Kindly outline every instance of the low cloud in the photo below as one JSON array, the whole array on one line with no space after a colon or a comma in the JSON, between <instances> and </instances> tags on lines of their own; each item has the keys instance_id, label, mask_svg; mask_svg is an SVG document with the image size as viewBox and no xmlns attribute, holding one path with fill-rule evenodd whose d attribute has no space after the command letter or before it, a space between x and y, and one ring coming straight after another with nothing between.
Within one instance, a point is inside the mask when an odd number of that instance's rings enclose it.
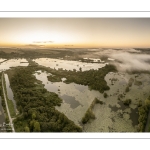
<instances>
[{"instance_id":1,"label":"low cloud","mask_svg":"<svg viewBox=\"0 0 150 150\"><path fill-rule=\"evenodd\" d=\"M125 52L121 52L123 53L119 52L121 53L111 54L110 57L116 60L115 64L119 70L126 71L139 70L137 71L144 70L150 70L150 55L144 54L137 54ZM118 63L117 61L118 59Z\"/></svg>"},{"instance_id":2,"label":"low cloud","mask_svg":"<svg viewBox=\"0 0 150 150\"><path fill-rule=\"evenodd\" d=\"M142 52L140 50L130 49L97 49L97 51L95 54L100 55L108 55L122 53L127 53L125 52L132 53L138 53L138 54ZM96 49L94 49L95 50L96 52Z\"/></svg>"},{"instance_id":3,"label":"low cloud","mask_svg":"<svg viewBox=\"0 0 150 150\"><path fill-rule=\"evenodd\" d=\"M34 48L40 48L46 46L44 45L40 45L32 44L28 44L24 46L27 46L25 47Z\"/></svg>"},{"instance_id":4,"label":"low cloud","mask_svg":"<svg viewBox=\"0 0 150 150\"><path fill-rule=\"evenodd\" d=\"M38 43L36 44L41 43L54 43L54 41L35 41L32 43Z\"/></svg>"},{"instance_id":5,"label":"low cloud","mask_svg":"<svg viewBox=\"0 0 150 150\"><path fill-rule=\"evenodd\" d=\"M111 62L115 64L118 69L118 70L123 71L131 71L135 70L142 71L150 70L150 54L144 54L142 50L130 49L97 49L95 53L93 53L101 57L102 56L106 56L106 57L115 59L115 61Z\"/></svg>"},{"instance_id":6,"label":"low cloud","mask_svg":"<svg viewBox=\"0 0 150 150\"><path fill-rule=\"evenodd\" d=\"M63 45L66 46L75 46L73 45Z\"/></svg>"}]
</instances>

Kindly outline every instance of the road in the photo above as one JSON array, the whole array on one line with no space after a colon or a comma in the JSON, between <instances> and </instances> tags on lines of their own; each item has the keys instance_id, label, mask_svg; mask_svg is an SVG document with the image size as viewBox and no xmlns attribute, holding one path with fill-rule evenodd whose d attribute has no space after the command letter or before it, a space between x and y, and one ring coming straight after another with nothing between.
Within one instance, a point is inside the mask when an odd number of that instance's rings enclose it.
<instances>
[{"instance_id":1,"label":"road","mask_svg":"<svg viewBox=\"0 0 150 150\"><path fill-rule=\"evenodd\" d=\"M4 86L4 82L3 84L4 80L3 82L4 77L4 73L2 71L2 85L4 97L5 102L6 106L6 108L8 116L12 130L12 132L16 132L15 131L12 120L9 110L6 97Z\"/></svg>"}]
</instances>

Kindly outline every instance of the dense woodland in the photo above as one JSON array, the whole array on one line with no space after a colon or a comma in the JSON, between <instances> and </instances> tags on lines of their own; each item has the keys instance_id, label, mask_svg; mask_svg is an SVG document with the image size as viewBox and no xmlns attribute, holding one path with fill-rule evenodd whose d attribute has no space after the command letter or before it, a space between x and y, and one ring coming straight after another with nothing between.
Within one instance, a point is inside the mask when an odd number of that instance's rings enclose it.
<instances>
[{"instance_id":1,"label":"dense woodland","mask_svg":"<svg viewBox=\"0 0 150 150\"><path fill-rule=\"evenodd\" d=\"M14 94L14 98L16 101L17 107L19 114L14 121L14 127L17 132L80 132L83 130L76 125L63 114L56 110L54 106L60 106L62 102L58 95L52 92L48 92L41 83L41 81L36 80L35 76L32 74L36 71L40 69L44 70L46 68L42 68L31 61L29 61L30 65L27 67L17 67L7 71L12 89ZM80 84L89 85L91 89L99 90L101 93L105 90L110 90L106 82L103 77L110 71L116 71L115 67L110 65L105 65L107 66L103 68L98 70L92 70L83 72L80 69L80 72L72 71L61 70L57 71L54 69L50 69L46 71L50 72L54 74L53 81L57 81L61 79L62 76L67 78L67 83L74 82Z\"/></svg>"},{"instance_id":2,"label":"dense woodland","mask_svg":"<svg viewBox=\"0 0 150 150\"><path fill-rule=\"evenodd\" d=\"M36 71L40 69L44 69L37 66L32 62L29 63L33 65L29 65L28 67L18 67L7 71L10 80L10 84L12 88L17 105L17 109L18 109L20 113L14 121L14 125L17 132L79 132L83 130L77 126L62 113L61 113L55 109L55 106L60 106L62 101L57 94L47 91L41 83L41 82L37 80L33 74ZM50 69L46 71L53 73L54 76L59 78L52 78L53 81L60 79L62 76L67 78L67 83L74 82L79 84L88 85L93 89L103 92L105 90L110 90L104 78L107 73L111 71L116 71L115 67L111 65L106 65L105 67L98 70L91 70L82 72L82 70L78 72L74 71L70 71L62 70L57 71L54 69Z\"/></svg>"},{"instance_id":3,"label":"dense woodland","mask_svg":"<svg viewBox=\"0 0 150 150\"><path fill-rule=\"evenodd\" d=\"M150 95L144 102L143 104L140 100L138 106L139 119L138 117L138 126L137 130L140 132L144 132L145 131L145 127L147 122L148 116L149 110L150 112ZM150 124L149 126L149 133L150 131Z\"/></svg>"},{"instance_id":4,"label":"dense woodland","mask_svg":"<svg viewBox=\"0 0 150 150\"><path fill-rule=\"evenodd\" d=\"M56 49L23 49L17 48L19 49L14 49L0 48L0 58L10 59L17 58L25 58L29 59L29 58L33 59L40 58L61 58L69 60L78 60L81 58L79 57L82 53L83 54L87 53L82 50L83 51L74 51L74 49L66 49L62 50ZM67 57L68 56L70 57Z\"/></svg>"},{"instance_id":5,"label":"dense woodland","mask_svg":"<svg viewBox=\"0 0 150 150\"><path fill-rule=\"evenodd\" d=\"M16 99L17 107L18 111L19 109L19 114L15 120L14 121L14 126L16 131L19 132L79 132L83 130L81 128L77 126L62 113L61 113L55 109L55 106L60 106L62 101L58 96L57 94L50 92L47 91L39 81L35 78L33 74L36 68L33 68L29 66L30 67L18 67L7 71L10 80L10 84L13 90L14 96L15 101Z\"/></svg>"},{"instance_id":6,"label":"dense woodland","mask_svg":"<svg viewBox=\"0 0 150 150\"><path fill-rule=\"evenodd\" d=\"M61 78L65 77L67 80L63 82L68 83L69 83L73 82L77 84L88 85L90 89L96 90L102 93L106 90L108 90L110 89L106 82L104 78L108 72L113 72L117 71L115 67L116 66L110 65L106 65L106 66L97 70L93 70L93 69L86 71L82 72L82 68L80 71L73 70L75 71L60 70L56 71L57 70L50 70L49 72L56 76L55 77L49 76L48 75L48 80L54 82L54 81L56 82L60 81Z\"/></svg>"}]
</instances>

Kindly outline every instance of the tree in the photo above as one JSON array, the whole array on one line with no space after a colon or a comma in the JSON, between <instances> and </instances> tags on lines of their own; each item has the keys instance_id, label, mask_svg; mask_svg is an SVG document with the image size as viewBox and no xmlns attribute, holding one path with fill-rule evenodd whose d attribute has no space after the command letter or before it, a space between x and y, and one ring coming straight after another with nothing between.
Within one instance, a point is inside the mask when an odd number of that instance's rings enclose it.
<instances>
[{"instance_id":1,"label":"tree","mask_svg":"<svg viewBox=\"0 0 150 150\"><path fill-rule=\"evenodd\" d=\"M106 98L108 97L107 93L104 93L103 97L104 95L104 98Z\"/></svg>"},{"instance_id":2,"label":"tree","mask_svg":"<svg viewBox=\"0 0 150 150\"><path fill-rule=\"evenodd\" d=\"M150 132L150 125L148 131Z\"/></svg>"},{"instance_id":3,"label":"tree","mask_svg":"<svg viewBox=\"0 0 150 150\"><path fill-rule=\"evenodd\" d=\"M28 126L26 126L24 130L26 131L24 132L30 132L30 130Z\"/></svg>"},{"instance_id":4,"label":"tree","mask_svg":"<svg viewBox=\"0 0 150 150\"><path fill-rule=\"evenodd\" d=\"M82 69L82 68L80 67L79 69L81 73Z\"/></svg>"},{"instance_id":5,"label":"tree","mask_svg":"<svg viewBox=\"0 0 150 150\"><path fill-rule=\"evenodd\" d=\"M36 132L40 132L40 125L38 121L36 121L35 120L34 125L33 131Z\"/></svg>"},{"instance_id":6,"label":"tree","mask_svg":"<svg viewBox=\"0 0 150 150\"><path fill-rule=\"evenodd\" d=\"M125 92L129 92L129 86L127 86L125 90Z\"/></svg>"},{"instance_id":7,"label":"tree","mask_svg":"<svg viewBox=\"0 0 150 150\"><path fill-rule=\"evenodd\" d=\"M126 104L128 107L131 103L131 99L127 99L123 102L125 106Z\"/></svg>"},{"instance_id":8,"label":"tree","mask_svg":"<svg viewBox=\"0 0 150 150\"><path fill-rule=\"evenodd\" d=\"M34 111L32 114L32 119L35 119L36 117L36 113Z\"/></svg>"},{"instance_id":9,"label":"tree","mask_svg":"<svg viewBox=\"0 0 150 150\"><path fill-rule=\"evenodd\" d=\"M142 106L142 102L141 99L138 103L138 107L141 107Z\"/></svg>"},{"instance_id":10,"label":"tree","mask_svg":"<svg viewBox=\"0 0 150 150\"><path fill-rule=\"evenodd\" d=\"M149 109L150 107L150 100L148 99L145 100L145 104Z\"/></svg>"}]
</instances>

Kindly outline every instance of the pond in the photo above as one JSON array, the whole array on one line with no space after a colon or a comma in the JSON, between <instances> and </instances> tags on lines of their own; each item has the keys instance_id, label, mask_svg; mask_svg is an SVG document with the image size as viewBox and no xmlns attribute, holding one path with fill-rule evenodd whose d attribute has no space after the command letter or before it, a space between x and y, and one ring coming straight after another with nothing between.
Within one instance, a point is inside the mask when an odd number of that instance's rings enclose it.
<instances>
[{"instance_id":1,"label":"pond","mask_svg":"<svg viewBox=\"0 0 150 150\"><path fill-rule=\"evenodd\" d=\"M150 75L148 74L140 74L136 79L137 80L142 82L142 91L140 88L139 90L139 86L133 83L131 87L130 88L129 92L125 92L125 89L127 85L130 78L132 78L135 80L135 76L137 76L137 74L130 75L126 73L120 73L122 72L116 73L110 72L105 76L105 80L106 80L108 85L110 88L110 90L105 92L109 95L108 96L105 100L105 105L97 105L95 106L93 111L96 117L96 119L85 125L84 126L84 131L89 132L118 132L137 132L136 127L138 124L138 103L140 99L144 102L145 99L149 96L150 86L150 85L146 83L150 80ZM123 103L124 99L125 100L130 98L132 100L131 104L129 106L125 106ZM118 99L118 98L121 93L124 96L120 99ZM112 78L113 80L113 85L112 82Z\"/></svg>"},{"instance_id":2,"label":"pond","mask_svg":"<svg viewBox=\"0 0 150 150\"><path fill-rule=\"evenodd\" d=\"M46 72L41 72L39 75L39 71L37 72L35 72L34 76L35 74L36 79L40 80L46 89L51 92L54 92L59 95L60 98L62 98L63 102L61 105L61 107L56 107L56 109L63 113L71 120L75 122L75 124L81 125L80 124L81 120L86 111L94 99L96 97L100 98L100 93L97 91L91 90L91 92L88 88L88 86L80 85L73 83L67 84L63 82L65 80L62 80L62 82L52 82L48 81L47 76L50 75Z\"/></svg>"},{"instance_id":3,"label":"pond","mask_svg":"<svg viewBox=\"0 0 150 150\"><path fill-rule=\"evenodd\" d=\"M61 95L63 96L59 95L61 96L59 97L63 99L65 103L69 104L72 109L75 109L76 108L80 105L82 105L78 102L80 101L75 100L75 97L66 95L67 94Z\"/></svg>"},{"instance_id":4,"label":"pond","mask_svg":"<svg viewBox=\"0 0 150 150\"><path fill-rule=\"evenodd\" d=\"M11 67L24 66L28 66L29 63L28 62L26 59L11 59L5 60L7 59L1 59L0 62L0 72L3 71L10 69Z\"/></svg>"},{"instance_id":5,"label":"pond","mask_svg":"<svg viewBox=\"0 0 150 150\"><path fill-rule=\"evenodd\" d=\"M58 59L44 58L40 58L38 59L33 59L33 61L34 61L40 65L47 67L49 67L53 69L55 68L57 70L63 68L61 69L72 70L73 72L74 68L77 72L78 71L80 70L81 67L83 72L84 71L92 69L98 70L96 69L104 67L107 64L109 63L105 63L102 61L101 63L101 61L98 63L88 63L77 61L71 61Z\"/></svg>"},{"instance_id":6,"label":"pond","mask_svg":"<svg viewBox=\"0 0 150 150\"><path fill-rule=\"evenodd\" d=\"M134 82L130 88L129 92L126 93L125 90L126 87L130 78L135 78L136 74L132 75L125 73L115 73L111 72L106 75L105 78L110 89L109 91L104 91L108 94L108 98L104 98L103 94L99 93L98 91L90 90L89 91L88 86L80 85L73 83L67 84L63 82L57 82L51 83L53 82L48 81L47 76L48 76L47 72L41 72L40 74L38 73L34 74L38 80L42 81L45 87L48 91L58 93L59 97L63 99L63 102L59 108L57 105L56 109L63 113L71 120L76 124L82 127L84 132L136 132L136 127L138 123L138 112L137 107L139 100L143 101L149 96L150 86L149 84L147 84L150 78L150 75L146 74L140 74L136 79L137 80L142 82L142 87L141 85L135 85ZM81 124L82 118L96 96L99 99L105 103L102 105L98 104L94 107L93 111L96 117L96 120L91 120L86 125ZM124 100L129 98L133 100L129 106L125 106L123 103ZM121 93L125 96L119 100L118 97ZM142 89L142 90L138 87L141 86Z\"/></svg>"},{"instance_id":7,"label":"pond","mask_svg":"<svg viewBox=\"0 0 150 150\"><path fill-rule=\"evenodd\" d=\"M6 83L6 87L8 99L11 100L12 100L12 101L14 105L14 109L16 110L16 101L14 100L14 96L11 88L10 85L9 79L7 74L4 74L5 79Z\"/></svg>"}]
</instances>

